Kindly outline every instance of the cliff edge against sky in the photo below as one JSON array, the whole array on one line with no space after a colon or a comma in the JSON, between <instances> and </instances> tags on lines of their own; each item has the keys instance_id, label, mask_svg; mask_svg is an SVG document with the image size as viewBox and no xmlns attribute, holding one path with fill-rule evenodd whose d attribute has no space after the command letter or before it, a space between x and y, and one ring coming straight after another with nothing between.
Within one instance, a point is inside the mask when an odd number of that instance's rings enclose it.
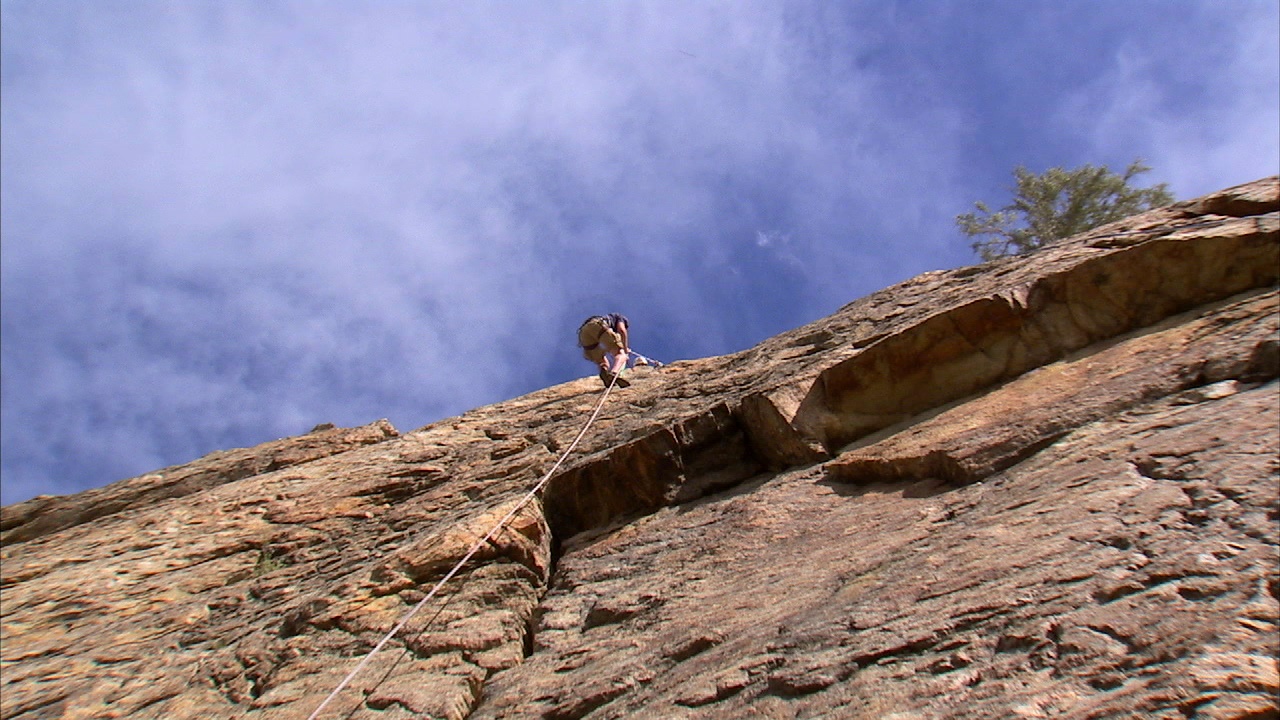
<instances>
[{"instance_id":1,"label":"cliff edge against sky","mask_svg":"<svg viewBox=\"0 0 1280 720\"><path fill-rule=\"evenodd\" d=\"M582 443L545 487L327 707L324 718L991 718L1278 718L1280 589L1280 305L1280 182L1273 177L1129 218L1024 257L919 276L739 353L636 370L631 388L613 390ZM37 498L2 509L1 714L4 718L307 718L400 619L545 473L578 432L602 393L594 376L475 410L402 435L385 421L353 429L322 427L302 436L229 451L72 496Z\"/></svg>"}]
</instances>

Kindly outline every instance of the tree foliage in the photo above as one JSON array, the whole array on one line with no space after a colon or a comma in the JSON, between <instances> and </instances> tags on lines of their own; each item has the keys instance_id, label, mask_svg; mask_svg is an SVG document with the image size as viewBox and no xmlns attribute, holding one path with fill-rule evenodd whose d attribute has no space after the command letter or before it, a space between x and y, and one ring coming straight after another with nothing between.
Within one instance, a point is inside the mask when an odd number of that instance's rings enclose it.
<instances>
[{"instance_id":1,"label":"tree foliage","mask_svg":"<svg viewBox=\"0 0 1280 720\"><path fill-rule=\"evenodd\" d=\"M974 239L972 247L985 261L1008 255L1029 253L1050 243L1134 214L1173 202L1174 198L1164 182L1148 188L1133 188L1130 184L1135 177L1150 170L1139 158L1131 163L1122 175L1114 174L1105 166L1086 165L1069 171L1058 166L1036 175L1020 165L1014 171L1016 186L1013 202L994 212L983 202L975 203L976 211L957 215L956 222L962 232Z\"/></svg>"}]
</instances>

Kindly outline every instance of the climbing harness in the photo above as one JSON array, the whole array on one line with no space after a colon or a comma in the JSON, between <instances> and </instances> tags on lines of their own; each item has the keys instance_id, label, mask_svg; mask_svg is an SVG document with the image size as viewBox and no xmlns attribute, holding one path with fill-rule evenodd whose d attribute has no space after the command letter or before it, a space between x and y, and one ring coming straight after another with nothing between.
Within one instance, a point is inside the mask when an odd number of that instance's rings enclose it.
<instances>
[{"instance_id":1,"label":"climbing harness","mask_svg":"<svg viewBox=\"0 0 1280 720\"><path fill-rule=\"evenodd\" d=\"M414 607L409 610L396 626L379 641L364 657L357 665L309 716L307 720L315 720L326 706L341 692L382 648L405 627L415 614L431 600L446 583L456 575L475 553L495 536L497 532L521 510L542 488L582 439L599 414L617 379L615 374L613 381L606 387L589 418L570 445L564 451L556 462L529 492L502 518L493 527L485 536L474 544L463 557Z\"/></svg>"}]
</instances>

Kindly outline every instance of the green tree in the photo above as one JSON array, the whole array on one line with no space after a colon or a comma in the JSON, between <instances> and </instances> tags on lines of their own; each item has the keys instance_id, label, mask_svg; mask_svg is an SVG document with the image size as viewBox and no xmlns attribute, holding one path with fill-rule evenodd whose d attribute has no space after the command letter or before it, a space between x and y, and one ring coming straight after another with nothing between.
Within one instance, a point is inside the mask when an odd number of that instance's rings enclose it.
<instances>
[{"instance_id":1,"label":"green tree","mask_svg":"<svg viewBox=\"0 0 1280 720\"><path fill-rule=\"evenodd\" d=\"M957 215L956 222L962 232L974 239L971 247L986 261L1013 254L1026 254L1053 242L1146 210L1170 204L1175 199L1164 182L1148 188L1134 188L1129 185L1134 177L1151 170L1138 158L1120 175L1111 172L1106 166L1096 167L1088 164L1072 170L1055 167L1037 175L1020 165L1014 171L1016 186L1013 202L993 213L985 203L975 202L976 211Z\"/></svg>"}]
</instances>

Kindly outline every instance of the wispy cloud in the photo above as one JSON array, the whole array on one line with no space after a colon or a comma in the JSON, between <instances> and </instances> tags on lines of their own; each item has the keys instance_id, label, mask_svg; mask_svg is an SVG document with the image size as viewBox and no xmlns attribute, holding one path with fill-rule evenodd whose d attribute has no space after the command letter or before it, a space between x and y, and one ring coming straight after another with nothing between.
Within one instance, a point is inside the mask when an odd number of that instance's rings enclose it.
<instances>
[{"instance_id":1,"label":"wispy cloud","mask_svg":"<svg viewBox=\"0 0 1280 720\"><path fill-rule=\"evenodd\" d=\"M1056 120L1119 168L1140 154L1154 170L1150 178L1167 181L1184 198L1280 172L1280 27L1280 7L1273 3L1243 1L1226 4L1235 12L1223 13L1224 7L1209 5L1181 7L1178 12L1188 15L1186 24L1150 24L1142 32L1104 49L1106 68L1065 100Z\"/></svg>"},{"instance_id":2,"label":"wispy cloud","mask_svg":"<svg viewBox=\"0 0 1280 720\"><path fill-rule=\"evenodd\" d=\"M3 502L99 484L219 449L304 431L317 422L362 423L386 416L402 429L589 372L572 345L572 331L586 314L619 309L634 319L637 348L665 360L737 350L915 272L971 261L950 220L972 200L988 197L1016 162L1093 163L1097 155L1147 155L1166 177L1191 187L1202 165L1188 148L1214 159L1210 178L1266 173L1243 149L1274 128L1276 68L1253 57L1275 51L1255 21L1162 16L1136 29L1124 8L1065 9L1058 3L857 5L746 3L499 4L170 2L84 3L55 1L3 4L0 120L3 212ZM1168 52L1161 34L1197 39L1200 54ZM1211 50L1230 39L1232 54Z\"/></svg>"}]
</instances>

